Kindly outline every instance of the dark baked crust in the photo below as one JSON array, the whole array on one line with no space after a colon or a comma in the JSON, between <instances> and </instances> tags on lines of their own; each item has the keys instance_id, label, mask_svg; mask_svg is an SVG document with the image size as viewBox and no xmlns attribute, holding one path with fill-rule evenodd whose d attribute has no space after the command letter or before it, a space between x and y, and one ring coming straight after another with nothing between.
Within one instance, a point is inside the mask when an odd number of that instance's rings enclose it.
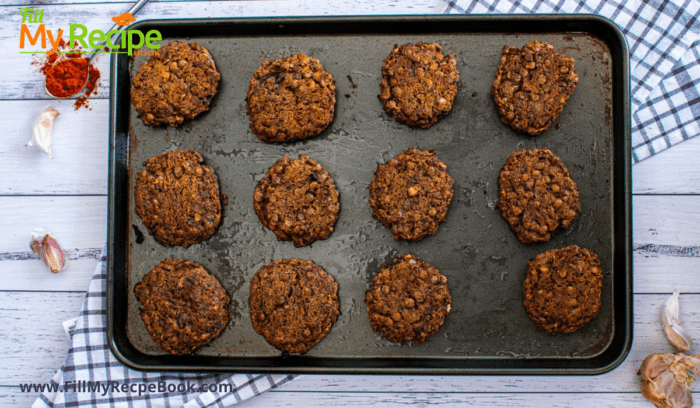
<instances>
[{"instance_id":1,"label":"dark baked crust","mask_svg":"<svg viewBox=\"0 0 700 408\"><path fill-rule=\"evenodd\" d=\"M437 333L451 309L451 298L446 278L433 266L412 255L405 255L402 257L393 259L391 266L384 264L378 274L374 277L371 290L366 291L365 298L366 308L372 329L380 333L388 340L395 343L401 343L413 341L416 345L422 343L428 336Z\"/></svg>"},{"instance_id":2,"label":"dark baked crust","mask_svg":"<svg viewBox=\"0 0 700 408\"><path fill-rule=\"evenodd\" d=\"M214 61L209 51L195 42L189 43L174 41L162 47L145 63L139 67L131 89L131 100L140 117L146 125L163 125L177 126L185 119L192 119L201 113L207 111L212 98L216 94L220 76L216 69Z\"/></svg>"},{"instance_id":3,"label":"dark baked crust","mask_svg":"<svg viewBox=\"0 0 700 408\"><path fill-rule=\"evenodd\" d=\"M257 185L254 192L254 210L263 225L274 232L279 240L294 242L295 247L300 247L328 238L333 231L340 209L339 194L329 173L315 160L300 154L298 159L293 160L286 156L281 158L270 168L265 176Z\"/></svg>"},{"instance_id":4,"label":"dark baked crust","mask_svg":"<svg viewBox=\"0 0 700 408\"><path fill-rule=\"evenodd\" d=\"M246 98L247 106L247 114L250 118L250 128L259 139L266 142L289 142L315 136L322 132L333 120L336 99L334 79L323 67L320 61L305 54L300 53L284 58L277 59L271 62L266 59L251 79Z\"/></svg>"},{"instance_id":5,"label":"dark baked crust","mask_svg":"<svg viewBox=\"0 0 700 408\"><path fill-rule=\"evenodd\" d=\"M151 270L134 289L135 298L141 303L140 314L147 330L160 349L173 354L180 355L188 354L207 344L219 336L225 329L229 321L229 297L217 279L197 263L180 259L166 259Z\"/></svg>"},{"instance_id":6,"label":"dark baked crust","mask_svg":"<svg viewBox=\"0 0 700 408\"><path fill-rule=\"evenodd\" d=\"M531 149L517 151L510 155L499 176L499 198L497 206L505 220L523 243L545 242L551 239L552 235L567 228L578 215L581 208L577 187L564 163L548 149Z\"/></svg>"},{"instance_id":7,"label":"dark baked crust","mask_svg":"<svg viewBox=\"0 0 700 408\"><path fill-rule=\"evenodd\" d=\"M419 241L426 236L435 234L440 223L444 222L453 194L454 179L447 173L445 164L436 157L433 150L427 151L411 147L386 163L378 165L374 178L369 188L369 202L373 211L372 215L384 225L390 228L395 240Z\"/></svg>"},{"instance_id":8,"label":"dark baked crust","mask_svg":"<svg viewBox=\"0 0 700 408\"><path fill-rule=\"evenodd\" d=\"M429 128L440 118L450 111L457 92L457 85L459 78L459 73L456 66L456 58L451 55L442 55L442 47L438 43L426 44L418 41L416 44L407 44L395 47L386 59L382 68L382 78L379 98L384 104L384 110L397 120L405 122L410 125L422 128Z\"/></svg>"},{"instance_id":9,"label":"dark baked crust","mask_svg":"<svg viewBox=\"0 0 700 408\"><path fill-rule=\"evenodd\" d=\"M579 329L595 317L599 313L603 276L600 262L596 253L572 245L564 248L545 251L529 263L526 278L523 285L524 306L535 326L548 332L570 333Z\"/></svg>"},{"instance_id":10,"label":"dark baked crust","mask_svg":"<svg viewBox=\"0 0 700 408\"><path fill-rule=\"evenodd\" d=\"M150 159L145 163L146 169L137 174L134 197L135 203L135 210L148 230L161 245L182 245L185 249L190 245L207 239L213 235L221 220L221 202L217 177L211 167L201 164L203 160L202 156L194 150L185 150L163 153Z\"/></svg>"},{"instance_id":11,"label":"dark baked crust","mask_svg":"<svg viewBox=\"0 0 700 408\"><path fill-rule=\"evenodd\" d=\"M502 122L510 126L516 131L532 135L537 135L546 130L562 111L566 103L572 94L579 79L574 70L574 58L558 55L551 44L538 41L526 43L523 48L503 46L503 52L490 93L498 108Z\"/></svg>"},{"instance_id":12,"label":"dark baked crust","mask_svg":"<svg viewBox=\"0 0 700 408\"><path fill-rule=\"evenodd\" d=\"M310 260L286 259L272 262L261 268L252 279L250 288L249 303L252 324L257 333L263 336L269 344L282 351L293 353L305 353L320 341L330 330L339 315L338 285L332 276Z\"/></svg>"}]
</instances>

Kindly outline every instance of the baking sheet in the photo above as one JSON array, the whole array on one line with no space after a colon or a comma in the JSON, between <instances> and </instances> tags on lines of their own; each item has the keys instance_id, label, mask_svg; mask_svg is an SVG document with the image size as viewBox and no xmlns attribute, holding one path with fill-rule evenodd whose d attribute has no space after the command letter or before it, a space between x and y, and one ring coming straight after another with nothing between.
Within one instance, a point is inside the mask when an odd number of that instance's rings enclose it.
<instances>
[{"instance_id":1,"label":"baking sheet","mask_svg":"<svg viewBox=\"0 0 700 408\"><path fill-rule=\"evenodd\" d=\"M139 317L133 288L152 267L167 258L182 258L198 262L217 277L231 298L231 321L221 337L196 352L194 357L219 357L262 361L282 355L252 329L247 303L250 280L258 269L274 260L289 258L311 259L338 281L341 314L328 335L298 361L368 361L388 358L401 367L420 366L420 361L447 366L467 360L500 359L502 364L547 359L581 361L601 356L614 340L616 324L613 284L627 284L624 274L614 274L614 150L615 146L613 92L613 57L607 43L588 33L573 32L508 34L501 32L438 32L379 34L345 34L201 36L186 30L163 35L165 40L197 41L211 52L222 79L210 111L176 128L145 126L129 104L128 210L123 221L128 225L126 338L142 356L162 356ZM159 246L134 212L132 196L135 175L147 159L163 152L191 148L199 151L218 176L221 192L228 196L220 227L211 239L188 248ZM337 102L334 121L320 136L295 143L266 145L251 132L244 102L249 79L264 60L287 56L301 51L319 60L335 79ZM564 161L578 186L582 211L569 229L543 244L521 244L496 209L499 171L513 150L547 147ZM559 53L575 58L579 83L562 114L548 130L536 137L521 135L502 124L489 93L503 45L520 46L535 39L552 43ZM411 146L434 150L455 180L453 202L437 233L417 243L394 241L390 231L371 216L367 190L377 166ZM332 176L340 193L341 213L331 238L298 249L290 242L277 241L273 233L262 226L253 210L253 189L272 164L282 156L297 157L300 153L316 159ZM453 308L439 332L418 346L390 343L371 330L364 305L364 293L382 264L409 252L436 266L448 278ZM575 244L598 253L605 273L600 314L590 323L573 334L550 334L535 329L522 306L522 284L528 262L543 251ZM457 56L460 80L452 111L429 129L414 129L386 115L378 98L382 63L395 45L418 41L441 43L444 53ZM132 77L147 57L134 57L128 69ZM136 245L132 224L144 232L145 242Z\"/></svg>"}]
</instances>

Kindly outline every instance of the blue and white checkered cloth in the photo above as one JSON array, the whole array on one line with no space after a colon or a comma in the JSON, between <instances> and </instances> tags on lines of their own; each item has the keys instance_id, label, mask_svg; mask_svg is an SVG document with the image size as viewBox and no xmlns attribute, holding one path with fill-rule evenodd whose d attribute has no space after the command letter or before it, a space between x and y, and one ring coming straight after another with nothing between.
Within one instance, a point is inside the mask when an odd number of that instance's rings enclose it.
<instances>
[{"instance_id":1,"label":"blue and white checkered cloth","mask_svg":"<svg viewBox=\"0 0 700 408\"><path fill-rule=\"evenodd\" d=\"M549 13L581 13L601 15L611 20L621 29L627 40L630 50L632 129L632 150L634 163L642 160L685 140L700 134L700 64L700 2L696 0L659 1L552 0L530 0L522 1L500 0L480 0L470 1L448 1L444 13L482 14Z\"/></svg>"},{"instance_id":2,"label":"blue and white checkered cloth","mask_svg":"<svg viewBox=\"0 0 700 408\"><path fill-rule=\"evenodd\" d=\"M220 408L230 406L283 384L292 379L292 375L191 374L144 372L131 370L119 362L111 352L107 340L106 303L107 262L103 256L93 276L75 327L72 334L71 346L63 366L49 383L58 387L58 391L44 391L31 408L56 408L79 407L105 408L118 407L140 408L177 407L190 408L213 407ZM105 385L111 384L127 385L128 391L114 391L110 385L106 391L102 388L88 391L87 383ZM216 391L199 392L204 383L209 390L214 386ZM150 385L154 391L138 389ZM158 391L159 386L166 392Z\"/></svg>"},{"instance_id":3,"label":"blue and white checkered cloth","mask_svg":"<svg viewBox=\"0 0 700 408\"><path fill-rule=\"evenodd\" d=\"M700 41L700 2L694 0L667 2L658 1L548 0L529 0L521 2L506 0L487 0L465 1L448 1L444 13L486 14L497 13L582 13L597 14L611 19L622 31L626 37L631 51L630 69L631 73L633 161L639 161L700 133ZM172 384L173 392L105 392L76 392L72 389L43 393L32 407L113 407L118 406L143 407L226 407L259 394L293 379L292 375L275 375L169 374L133 371L120 364L110 352L106 334L106 263L103 259L93 277L72 337L72 344L64 365L51 380L60 387L82 381L92 381L147 384L163 382ZM206 392L178 391L176 386L181 385L181 389L190 384L229 384L230 392Z\"/></svg>"}]
</instances>

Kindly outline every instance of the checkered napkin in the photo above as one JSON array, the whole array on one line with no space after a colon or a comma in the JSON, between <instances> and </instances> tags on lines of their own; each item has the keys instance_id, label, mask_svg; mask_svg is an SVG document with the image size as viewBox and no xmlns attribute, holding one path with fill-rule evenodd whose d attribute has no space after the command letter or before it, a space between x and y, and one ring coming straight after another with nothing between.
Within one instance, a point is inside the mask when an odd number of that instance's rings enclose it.
<instances>
[{"instance_id":1,"label":"checkered napkin","mask_svg":"<svg viewBox=\"0 0 700 408\"><path fill-rule=\"evenodd\" d=\"M613 21L625 35L630 49L630 54L633 162L637 162L668 148L682 141L700 134L700 65L700 3L696 0L652 1L557 0L527 0L523 1L501 0L458 0L449 1L444 13L484 14L499 13L581 13L601 15Z\"/></svg>"},{"instance_id":2,"label":"checkered napkin","mask_svg":"<svg viewBox=\"0 0 700 408\"><path fill-rule=\"evenodd\" d=\"M121 364L112 354L107 343L106 302L106 287L107 275L106 256L102 258L93 276L72 336L72 344L62 368L56 373L51 382L59 387L58 391L42 393L31 408L91 407L96 408L119 407L180 407L189 408L230 406L283 384L295 377L288 375L197 374L142 372L132 370ZM105 383L116 380L120 387L125 383L135 391L113 391L111 387L106 393L102 388L98 391L87 391L87 381ZM138 391L138 386L152 384L156 392ZM214 387L222 392L200 392L202 384L207 384L207 389ZM157 392L159 384L166 392Z\"/></svg>"}]
</instances>

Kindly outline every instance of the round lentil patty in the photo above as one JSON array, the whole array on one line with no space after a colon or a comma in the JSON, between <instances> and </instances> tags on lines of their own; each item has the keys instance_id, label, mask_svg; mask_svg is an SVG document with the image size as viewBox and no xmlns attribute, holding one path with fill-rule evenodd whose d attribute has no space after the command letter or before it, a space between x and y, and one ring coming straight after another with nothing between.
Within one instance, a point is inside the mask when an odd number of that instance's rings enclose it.
<instances>
[{"instance_id":1,"label":"round lentil patty","mask_svg":"<svg viewBox=\"0 0 700 408\"><path fill-rule=\"evenodd\" d=\"M218 180L212 168L202 164L204 158L195 150L179 150L160 154L145 162L146 170L137 173L134 194L135 210L148 230L162 246L180 245L186 248L190 245L211 238L220 222L222 203L225 199L219 192Z\"/></svg>"},{"instance_id":2,"label":"round lentil patty","mask_svg":"<svg viewBox=\"0 0 700 408\"><path fill-rule=\"evenodd\" d=\"M447 166L436 157L433 150L427 151L411 147L386 163L378 165L374 178L369 188L369 202L373 211L372 215L384 225L390 228L395 240L419 241L426 236L435 234L440 223L444 222L453 194L454 179L447 173Z\"/></svg>"},{"instance_id":3,"label":"round lentil patty","mask_svg":"<svg viewBox=\"0 0 700 408\"><path fill-rule=\"evenodd\" d=\"M373 279L371 289L366 291L365 298L366 308L372 329L393 343L404 343L412 341L417 345L425 341L427 337L437 333L446 316L451 310L451 298L446 278L433 266L412 255L406 255L393 259L391 266L384 264L379 272Z\"/></svg>"},{"instance_id":4,"label":"round lentil patty","mask_svg":"<svg viewBox=\"0 0 700 408\"><path fill-rule=\"evenodd\" d=\"M138 68L131 90L131 100L140 117L146 125L164 125L177 126L186 119L192 119L209 109L210 102L216 93L220 78L213 59L208 50L195 42L189 43L174 41L163 46L145 63Z\"/></svg>"},{"instance_id":5,"label":"round lentil patty","mask_svg":"<svg viewBox=\"0 0 700 408\"><path fill-rule=\"evenodd\" d=\"M382 77L379 99L383 102L385 111L390 114L397 120L419 128L429 128L451 110L456 93L459 76L456 57L449 55L443 55L441 46L436 43L429 44L419 42L395 47L386 59L382 68Z\"/></svg>"},{"instance_id":6,"label":"round lentil patty","mask_svg":"<svg viewBox=\"0 0 700 408\"><path fill-rule=\"evenodd\" d=\"M284 58L277 59L271 62L266 59L256 71L250 82L246 97L247 107L247 114L250 118L250 129L261 140L269 143L280 142L290 142L315 136L322 132L333 120L336 100L335 93L335 84L332 75L325 71L320 61L305 54L301 53Z\"/></svg>"},{"instance_id":7,"label":"round lentil patty","mask_svg":"<svg viewBox=\"0 0 700 408\"><path fill-rule=\"evenodd\" d=\"M251 321L256 332L264 337L269 344L282 351L290 353L306 353L328 333L339 315L338 285L332 276L311 261L295 259L285 259L273 262L260 268L251 281L249 299Z\"/></svg>"},{"instance_id":8,"label":"round lentil patty","mask_svg":"<svg viewBox=\"0 0 700 408\"><path fill-rule=\"evenodd\" d=\"M495 102L503 122L519 132L531 135L538 135L548 128L559 115L573 92L578 82L578 77L574 69L575 62L573 58L557 54L552 44L535 40L526 44L523 48L507 46L503 46L503 51L491 90L492 97Z\"/></svg>"},{"instance_id":9,"label":"round lentil patty","mask_svg":"<svg viewBox=\"0 0 700 408\"><path fill-rule=\"evenodd\" d=\"M293 160L286 156L278 160L270 169L254 190L254 210L263 225L274 232L278 240L294 242L295 247L307 246L317 240L325 240L332 233L340 211L339 194L330 175L317 161L301 154L298 159Z\"/></svg>"},{"instance_id":10,"label":"round lentil patty","mask_svg":"<svg viewBox=\"0 0 700 408\"><path fill-rule=\"evenodd\" d=\"M603 275L599 258L594 252L572 245L564 248L545 251L529 263L523 287L524 306L534 325L543 331L567 333L576 331L593 319L600 311Z\"/></svg>"},{"instance_id":11,"label":"round lentil patty","mask_svg":"<svg viewBox=\"0 0 700 408\"><path fill-rule=\"evenodd\" d=\"M517 151L511 154L503 168L498 179L499 189L499 199L497 205L500 212L522 243L544 242L549 241L554 234L569 227L577 217L581 209L577 187L564 163L548 149L529 149Z\"/></svg>"},{"instance_id":12,"label":"round lentil patty","mask_svg":"<svg viewBox=\"0 0 700 408\"><path fill-rule=\"evenodd\" d=\"M186 355L211 342L223 332L229 321L229 297L217 279L197 263L180 259L166 259L153 268L134 288L135 297L141 304L140 315L149 334L161 350L178 355Z\"/></svg>"}]
</instances>

